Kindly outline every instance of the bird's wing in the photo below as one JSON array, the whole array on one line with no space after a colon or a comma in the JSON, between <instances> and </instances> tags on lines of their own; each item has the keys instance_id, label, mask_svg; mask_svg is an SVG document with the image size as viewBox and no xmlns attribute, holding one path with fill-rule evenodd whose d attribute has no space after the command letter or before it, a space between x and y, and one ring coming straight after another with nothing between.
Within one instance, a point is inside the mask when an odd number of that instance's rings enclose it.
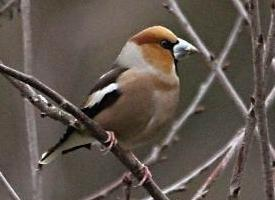
<instances>
[{"instance_id":1,"label":"bird's wing","mask_svg":"<svg viewBox=\"0 0 275 200\"><path fill-rule=\"evenodd\" d=\"M121 94L121 92L117 83L116 82L119 76L129 68L116 67L102 76L100 78L95 84L93 88L90 92L84 104L83 105L81 110L87 115L91 118L95 117L98 114L103 110L110 106L115 102L117 101Z\"/></svg>"},{"instance_id":2,"label":"bird's wing","mask_svg":"<svg viewBox=\"0 0 275 200\"><path fill-rule=\"evenodd\" d=\"M91 118L95 117L98 114L103 110L112 105L120 97L121 93L116 82L116 81L121 74L127 70L127 68L117 67L112 69L108 72L99 78L90 92L88 97L83 105L81 110L87 115ZM39 161L39 165L47 164L54 160L58 155L65 154L74 150L78 149L82 147L90 148L91 144L93 141L92 137L84 133L78 133L74 127L69 126L66 131L66 132L56 145L55 145L46 152L44 153Z\"/></svg>"}]
</instances>

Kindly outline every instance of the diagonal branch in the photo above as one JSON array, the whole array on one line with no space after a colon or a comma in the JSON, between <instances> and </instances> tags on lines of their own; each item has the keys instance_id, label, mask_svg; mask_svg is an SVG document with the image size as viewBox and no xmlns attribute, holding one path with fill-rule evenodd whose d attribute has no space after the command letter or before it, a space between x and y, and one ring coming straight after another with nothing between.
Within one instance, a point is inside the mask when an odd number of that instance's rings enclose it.
<instances>
[{"instance_id":1,"label":"diagonal branch","mask_svg":"<svg viewBox=\"0 0 275 200\"><path fill-rule=\"evenodd\" d=\"M165 8L170 12L175 15L182 27L185 31L190 37L198 48L202 54L207 63L213 68L215 68L216 64L214 61L214 55L212 55L203 42L199 37L181 10L175 0L166 0L166 4L164 4ZM239 109L244 117L247 115L247 109L245 105L240 97L237 93L232 85L222 70L223 69L217 69L217 75L219 82L224 88Z\"/></svg>"},{"instance_id":2,"label":"diagonal branch","mask_svg":"<svg viewBox=\"0 0 275 200\"><path fill-rule=\"evenodd\" d=\"M178 192L180 188L185 188L188 183L190 182L199 175L206 171L208 169L218 160L226 155L231 148L232 147L237 145L240 144L243 139L244 135L244 129L240 129L230 141L217 152L210 158L205 162L189 174L180 179L171 185L163 189L163 192L166 194L171 194L175 192ZM148 198L141 199L144 200L151 200L151 197L146 197Z\"/></svg>"},{"instance_id":3,"label":"diagonal branch","mask_svg":"<svg viewBox=\"0 0 275 200\"><path fill-rule=\"evenodd\" d=\"M22 82L8 76L4 75L6 79L18 89L23 97L29 100L30 104L31 103L41 111L41 117L49 117L55 120L57 120L61 122L65 125L70 125L78 129L81 129L81 124L70 114L60 109L49 102L45 97L41 95L36 93L36 92L33 88L26 84Z\"/></svg>"},{"instance_id":4,"label":"diagonal branch","mask_svg":"<svg viewBox=\"0 0 275 200\"><path fill-rule=\"evenodd\" d=\"M238 153L233 172L230 182L230 192L228 198L228 200L238 199L241 189L241 182L244 171L245 165L247 160L249 148L253 137L254 130L256 125L256 121L253 102L252 103L251 108L248 116L247 117L245 126L244 131L245 129L244 138L238 151Z\"/></svg>"},{"instance_id":5,"label":"diagonal branch","mask_svg":"<svg viewBox=\"0 0 275 200\"><path fill-rule=\"evenodd\" d=\"M243 2L242 4L241 0L231 0L237 10L241 16L245 19L248 24L252 23L251 22L250 18L244 6L243 7Z\"/></svg>"},{"instance_id":6,"label":"diagonal branch","mask_svg":"<svg viewBox=\"0 0 275 200\"><path fill-rule=\"evenodd\" d=\"M0 17L2 15L14 5L18 0L8 0L0 9Z\"/></svg>"},{"instance_id":7,"label":"diagonal branch","mask_svg":"<svg viewBox=\"0 0 275 200\"><path fill-rule=\"evenodd\" d=\"M77 107L71 103L62 96L37 79L31 76L18 71L8 67L3 64L0 64L0 73L2 73L10 76L27 84L48 96L49 97L58 104L60 104L63 109L72 115L87 128L90 132L91 136L95 138L99 141L104 145L109 145L105 143L108 137L107 133L95 122L87 116ZM142 170L144 166L135 156L132 152L124 150L119 144L113 146L111 151L132 173L138 180L142 180L144 175ZM159 200L169 200L167 196L163 194L159 187L152 178L150 178L142 185L154 199Z\"/></svg>"},{"instance_id":8,"label":"diagonal branch","mask_svg":"<svg viewBox=\"0 0 275 200\"><path fill-rule=\"evenodd\" d=\"M233 157L236 150L240 145L242 140L241 140L238 142L233 144L220 162L208 177L204 183L192 198L192 200L198 200L204 198L208 192L211 186L215 181L224 171L228 165L230 161Z\"/></svg>"},{"instance_id":9,"label":"diagonal branch","mask_svg":"<svg viewBox=\"0 0 275 200\"><path fill-rule=\"evenodd\" d=\"M1 171L0 172L0 179L3 185L8 189L9 195L11 198L11 199L16 200L20 200L19 196L17 194L7 180Z\"/></svg>"}]
</instances>

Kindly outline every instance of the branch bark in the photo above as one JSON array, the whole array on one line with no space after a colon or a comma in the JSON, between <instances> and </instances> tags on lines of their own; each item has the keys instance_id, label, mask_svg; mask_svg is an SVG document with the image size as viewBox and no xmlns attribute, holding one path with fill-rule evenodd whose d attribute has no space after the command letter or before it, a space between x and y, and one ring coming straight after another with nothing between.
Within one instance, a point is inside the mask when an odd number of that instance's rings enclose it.
<instances>
[{"instance_id":1,"label":"branch bark","mask_svg":"<svg viewBox=\"0 0 275 200\"><path fill-rule=\"evenodd\" d=\"M41 185L42 181L40 175L36 171L36 163L39 159L38 146L37 130L36 119L34 109L29 103L30 102L26 101L24 103L25 112L26 130L27 133L28 145L30 160L31 178L33 194L32 199L35 200L42 200L43 198L42 189ZM23 40L23 44L24 64L23 63L24 72L30 74L32 73L32 63L33 59L32 48L32 41L31 18L31 4L30 0L21 0L21 11Z\"/></svg>"},{"instance_id":2,"label":"branch bark","mask_svg":"<svg viewBox=\"0 0 275 200\"><path fill-rule=\"evenodd\" d=\"M242 0L231 0L233 4L241 16L245 19L248 24L251 24L251 21L249 15L246 10L241 1Z\"/></svg>"},{"instance_id":3,"label":"branch bark","mask_svg":"<svg viewBox=\"0 0 275 200\"><path fill-rule=\"evenodd\" d=\"M274 53L275 43L275 0L271 0L270 8L271 14L269 27L267 36L266 47L264 53L264 66L267 70L269 68L272 62L273 57L275 57L275 51Z\"/></svg>"},{"instance_id":4,"label":"branch bark","mask_svg":"<svg viewBox=\"0 0 275 200\"><path fill-rule=\"evenodd\" d=\"M266 91L266 85L264 64L265 60L264 53L264 41L262 33L259 12L259 4L258 0L250 0L249 5L249 11L251 18L251 34L253 57L254 81L255 110L255 111L260 138L260 143L262 158L264 179L265 181L265 192L267 200L274 200L274 193L272 173L271 158L269 146L270 142L269 139L268 122L267 118L265 105Z\"/></svg>"},{"instance_id":5,"label":"branch bark","mask_svg":"<svg viewBox=\"0 0 275 200\"><path fill-rule=\"evenodd\" d=\"M7 189L9 193L9 196L12 198L10 199L17 200L21 200L15 191L9 183L1 171L0 172L0 179L2 183Z\"/></svg>"},{"instance_id":6,"label":"branch bark","mask_svg":"<svg viewBox=\"0 0 275 200\"><path fill-rule=\"evenodd\" d=\"M252 103L249 115L247 116L245 128L244 138L239 149L236 161L234 167L232 176L230 182L230 192L228 198L228 200L238 199L241 189L241 182L244 171L245 165L247 160L249 148L254 134L253 135L256 124L256 121L254 109L254 105Z\"/></svg>"}]
</instances>

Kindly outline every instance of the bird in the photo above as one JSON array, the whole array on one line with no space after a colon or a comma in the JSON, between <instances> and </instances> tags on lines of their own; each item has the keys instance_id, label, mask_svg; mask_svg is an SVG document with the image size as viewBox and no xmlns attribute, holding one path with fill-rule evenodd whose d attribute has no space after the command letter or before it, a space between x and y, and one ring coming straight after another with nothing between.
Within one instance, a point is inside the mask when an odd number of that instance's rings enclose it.
<instances>
[{"instance_id":1,"label":"bird","mask_svg":"<svg viewBox=\"0 0 275 200\"><path fill-rule=\"evenodd\" d=\"M172 31L165 27L160 25L147 28L135 34L128 39L109 71L101 76L96 82L81 107L82 112L102 126L107 132L109 136L106 142L110 143L108 147L110 149L117 142L124 148L130 150L143 145L156 138L164 127L171 123L176 111L179 100L180 88L180 82L177 68L179 60L197 52L199 50L190 43L176 36ZM91 136L87 130L79 130L69 125L65 133L58 143L42 154L41 158L38 162L39 166L49 164L59 156L83 147L90 149L92 145L96 143L95 139Z\"/></svg>"}]
</instances>

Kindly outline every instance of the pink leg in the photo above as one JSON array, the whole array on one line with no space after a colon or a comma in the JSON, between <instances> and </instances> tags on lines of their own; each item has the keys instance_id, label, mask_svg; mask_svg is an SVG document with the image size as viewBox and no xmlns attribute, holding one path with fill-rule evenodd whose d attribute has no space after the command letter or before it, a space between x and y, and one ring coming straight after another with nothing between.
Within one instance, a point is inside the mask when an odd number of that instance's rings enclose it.
<instances>
[{"instance_id":1,"label":"pink leg","mask_svg":"<svg viewBox=\"0 0 275 200\"><path fill-rule=\"evenodd\" d=\"M109 145L104 149L103 150L108 152L109 151L111 150L113 146L117 144L117 139L116 139L113 131L106 131L107 135L108 133L108 137L107 139L104 143Z\"/></svg>"},{"instance_id":2,"label":"pink leg","mask_svg":"<svg viewBox=\"0 0 275 200\"><path fill-rule=\"evenodd\" d=\"M148 180L152 178L152 175L148 167L143 164L142 163L142 168L140 169L143 173L143 177L141 181L139 182L137 186L141 186Z\"/></svg>"}]
</instances>

